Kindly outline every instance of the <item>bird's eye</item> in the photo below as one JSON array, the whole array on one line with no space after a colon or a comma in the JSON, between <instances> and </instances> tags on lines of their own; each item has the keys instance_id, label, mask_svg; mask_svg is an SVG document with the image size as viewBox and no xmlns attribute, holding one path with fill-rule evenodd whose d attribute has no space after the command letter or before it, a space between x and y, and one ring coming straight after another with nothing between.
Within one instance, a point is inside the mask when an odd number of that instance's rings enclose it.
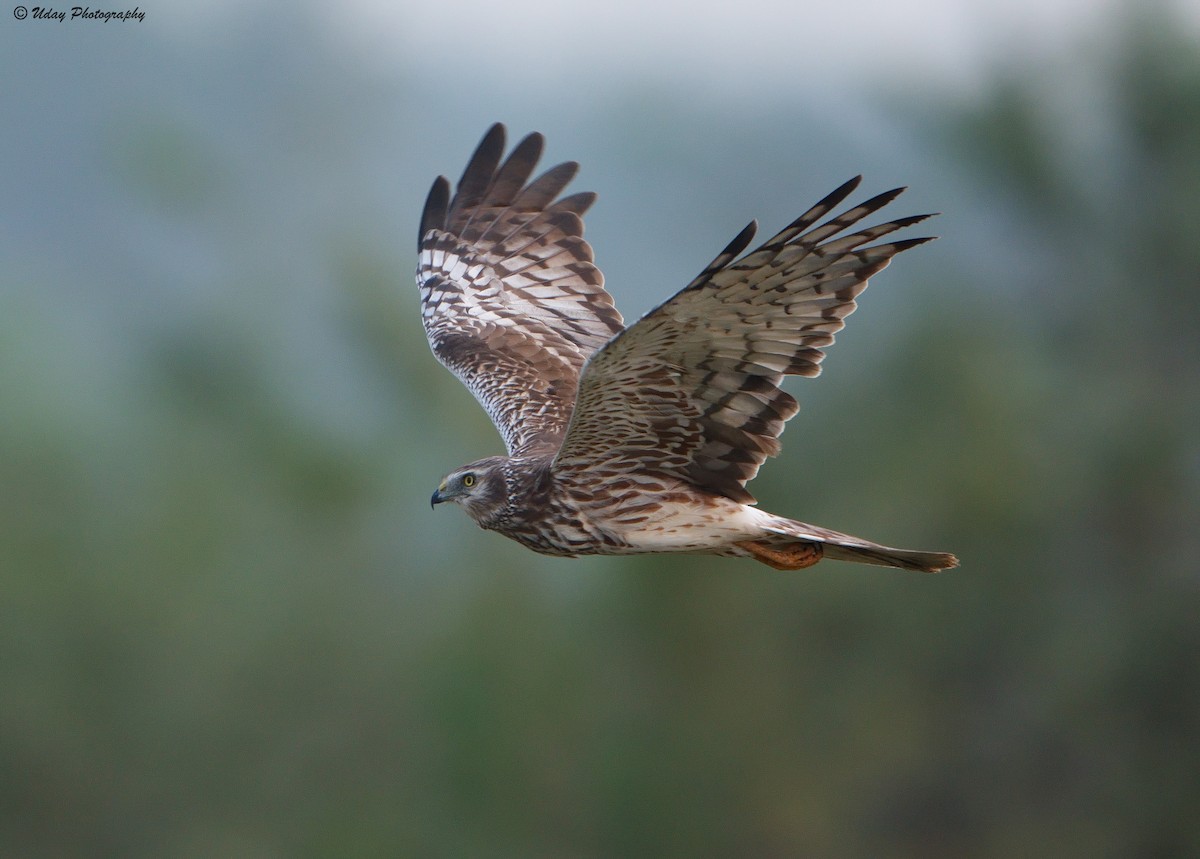
<instances>
[{"instance_id":1,"label":"bird's eye","mask_svg":"<svg viewBox=\"0 0 1200 859\"><path fill-rule=\"evenodd\" d=\"M474 474L465 474L462 480L463 486L468 488L472 487L475 483L476 478Z\"/></svg>"}]
</instances>

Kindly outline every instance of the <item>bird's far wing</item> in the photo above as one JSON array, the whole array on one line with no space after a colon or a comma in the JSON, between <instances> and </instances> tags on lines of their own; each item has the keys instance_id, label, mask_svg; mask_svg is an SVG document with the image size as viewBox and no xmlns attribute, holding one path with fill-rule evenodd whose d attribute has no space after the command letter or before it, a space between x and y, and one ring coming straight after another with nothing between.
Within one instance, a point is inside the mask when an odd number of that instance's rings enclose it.
<instances>
[{"instance_id":1,"label":"bird's far wing","mask_svg":"<svg viewBox=\"0 0 1200 859\"><path fill-rule=\"evenodd\" d=\"M505 143L505 128L498 123L488 131L467 166L451 199L449 181L440 176L429 193L421 219L417 276L425 330L436 357L469 388L496 424L511 454L554 451L559 446L572 410L580 370L590 355L623 329L622 319L605 289L589 244L583 239L582 215L596 198L591 192L557 198L579 168L573 161L557 165L529 182L545 141L539 133L526 136L501 164Z\"/></svg>"},{"instance_id":2,"label":"bird's far wing","mask_svg":"<svg viewBox=\"0 0 1200 859\"><path fill-rule=\"evenodd\" d=\"M768 456L778 454L783 424L799 410L795 399L779 387L785 375L816 376L828 347L872 275L885 267L896 254L930 239L918 238L871 246L869 242L929 216L903 218L836 238L842 232L893 200L903 188L884 193L826 222L820 222L857 187L861 176L846 183L756 250L737 260L755 235L752 222L690 285L633 325L594 356L583 372L574 416L555 462L556 470L648 471L673 475L709 491L748 503L755 500L745 487Z\"/></svg>"}]
</instances>

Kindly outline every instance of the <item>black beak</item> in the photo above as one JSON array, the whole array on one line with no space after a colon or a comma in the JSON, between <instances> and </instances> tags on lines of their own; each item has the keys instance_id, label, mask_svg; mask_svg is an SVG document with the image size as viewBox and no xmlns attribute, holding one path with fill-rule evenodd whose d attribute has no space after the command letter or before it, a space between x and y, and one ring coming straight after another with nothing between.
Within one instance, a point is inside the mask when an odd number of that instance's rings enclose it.
<instances>
[{"instance_id":1,"label":"black beak","mask_svg":"<svg viewBox=\"0 0 1200 859\"><path fill-rule=\"evenodd\" d=\"M438 504L443 502L445 500L441 494L440 490L436 490L433 494L431 498L431 510Z\"/></svg>"}]
</instances>

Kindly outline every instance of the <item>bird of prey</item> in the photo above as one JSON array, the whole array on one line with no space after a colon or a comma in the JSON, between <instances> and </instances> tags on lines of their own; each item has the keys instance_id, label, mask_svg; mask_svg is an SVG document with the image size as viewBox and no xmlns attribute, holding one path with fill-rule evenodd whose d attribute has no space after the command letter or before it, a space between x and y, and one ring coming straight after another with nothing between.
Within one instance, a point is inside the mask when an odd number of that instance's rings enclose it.
<instances>
[{"instance_id":1,"label":"bird of prey","mask_svg":"<svg viewBox=\"0 0 1200 859\"><path fill-rule=\"evenodd\" d=\"M578 170L576 162L561 163L529 181L545 143L540 133L529 134L504 158L505 128L497 123L487 132L466 167L453 195L446 177L435 180L421 216L417 275L424 327L435 356L470 389L502 434L508 454L483 458L448 473L432 496L432 504L455 501L482 528L494 530L538 552L556 556L680 552L751 558L778 569L801 569L827 558L931 572L958 565L951 554L898 549L759 510L746 485L780 448L779 435L799 406L780 386L786 375L816 376L827 348L871 276L886 267L894 255L930 239L870 243L928 216L906 217L843 234L894 199L903 189L886 192L830 218L862 178L851 179L748 255L757 224L750 223L690 284L627 329L604 286L580 218L596 198L592 192L559 196Z\"/></svg>"}]
</instances>

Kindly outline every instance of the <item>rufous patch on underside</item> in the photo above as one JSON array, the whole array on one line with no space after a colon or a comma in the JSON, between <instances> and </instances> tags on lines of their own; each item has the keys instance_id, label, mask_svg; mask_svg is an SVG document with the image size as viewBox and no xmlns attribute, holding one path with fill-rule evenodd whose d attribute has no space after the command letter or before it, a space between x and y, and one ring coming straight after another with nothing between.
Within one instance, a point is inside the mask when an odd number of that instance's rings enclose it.
<instances>
[{"instance_id":1,"label":"rufous patch on underside","mask_svg":"<svg viewBox=\"0 0 1200 859\"><path fill-rule=\"evenodd\" d=\"M744 541L734 544L749 552L755 559L777 570L795 570L809 567L820 561L823 556L823 549L820 543L795 543L776 548L752 541Z\"/></svg>"}]
</instances>

